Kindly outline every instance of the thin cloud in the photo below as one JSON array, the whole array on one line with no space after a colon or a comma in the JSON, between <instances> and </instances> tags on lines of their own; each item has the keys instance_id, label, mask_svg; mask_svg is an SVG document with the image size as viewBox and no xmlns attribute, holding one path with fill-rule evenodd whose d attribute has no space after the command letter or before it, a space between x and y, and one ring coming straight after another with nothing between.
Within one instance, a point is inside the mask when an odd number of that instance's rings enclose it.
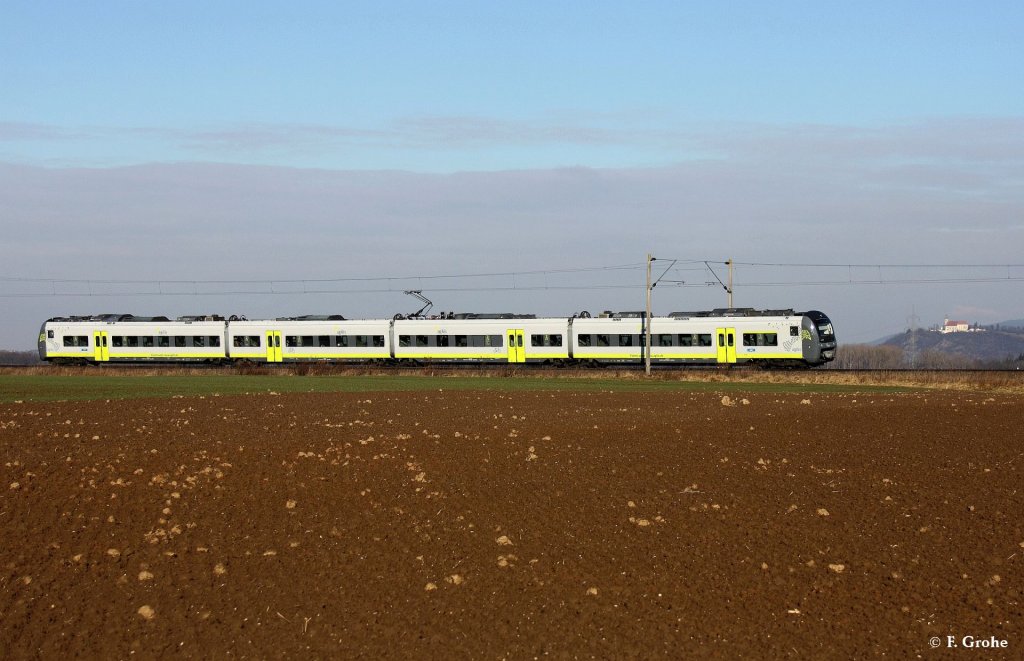
<instances>
[{"instance_id":1,"label":"thin cloud","mask_svg":"<svg viewBox=\"0 0 1024 661\"><path fill-rule=\"evenodd\" d=\"M81 129L71 129L55 125L23 122L0 122L0 141L60 141L96 137L88 131Z\"/></svg>"},{"instance_id":2,"label":"thin cloud","mask_svg":"<svg viewBox=\"0 0 1024 661\"><path fill-rule=\"evenodd\" d=\"M508 145L521 146L551 144L599 145L616 145L647 141L642 132L620 130L569 123L548 123L541 121L508 120L473 116L421 116L400 119L392 125L394 135L406 143L421 146L445 146L470 147L496 145Z\"/></svg>"}]
</instances>

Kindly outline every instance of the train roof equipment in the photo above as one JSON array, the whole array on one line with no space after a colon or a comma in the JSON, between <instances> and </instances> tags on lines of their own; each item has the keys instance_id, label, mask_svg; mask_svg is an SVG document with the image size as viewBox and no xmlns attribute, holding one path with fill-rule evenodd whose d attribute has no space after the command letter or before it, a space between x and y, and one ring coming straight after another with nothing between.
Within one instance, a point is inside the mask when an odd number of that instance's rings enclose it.
<instances>
[{"instance_id":1,"label":"train roof equipment","mask_svg":"<svg viewBox=\"0 0 1024 661\"><path fill-rule=\"evenodd\" d=\"M337 314L330 315L306 315L287 317L279 317L275 319L278 321L344 321L347 319L343 315Z\"/></svg>"},{"instance_id":2,"label":"train roof equipment","mask_svg":"<svg viewBox=\"0 0 1024 661\"><path fill-rule=\"evenodd\" d=\"M752 317L775 316L792 316L798 314L792 309L764 310L757 310L753 308L718 308L710 311L673 312L669 314L669 318L682 319L691 318L714 317Z\"/></svg>"},{"instance_id":3,"label":"train roof equipment","mask_svg":"<svg viewBox=\"0 0 1024 661\"><path fill-rule=\"evenodd\" d=\"M465 320L472 319L494 320L497 319L537 319L535 314L499 313L454 313L448 318Z\"/></svg>"}]
</instances>

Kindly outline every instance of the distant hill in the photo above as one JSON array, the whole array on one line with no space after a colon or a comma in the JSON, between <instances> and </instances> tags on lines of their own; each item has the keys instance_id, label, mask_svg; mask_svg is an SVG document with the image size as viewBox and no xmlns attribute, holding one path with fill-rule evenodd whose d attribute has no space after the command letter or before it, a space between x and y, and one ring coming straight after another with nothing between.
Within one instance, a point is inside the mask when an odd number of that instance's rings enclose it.
<instances>
[{"instance_id":1,"label":"distant hill","mask_svg":"<svg viewBox=\"0 0 1024 661\"><path fill-rule=\"evenodd\" d=\"M995 325L1001 328L1013 327L1017 328L1024 329L1024 319L1019 319L1015 320L1004 321Z\"/></svg>"},{"instance_id":2,"label":"distant hill","mask_svg":"<svg viewBox=\"0 0 1024 661\"><path fill-rule=\"evenodd\" d=\"M980 362L989 362L1015 359L1024 354L1024 332L988 330L980 332L960 333L940 333L936 331L917 330L913 334L913 342L910 331L892 337L883 342L880 346L894 346L901 349L908 356L913 344L918 354L926 351L937 352Z\"/></svg>"}]
</instances>

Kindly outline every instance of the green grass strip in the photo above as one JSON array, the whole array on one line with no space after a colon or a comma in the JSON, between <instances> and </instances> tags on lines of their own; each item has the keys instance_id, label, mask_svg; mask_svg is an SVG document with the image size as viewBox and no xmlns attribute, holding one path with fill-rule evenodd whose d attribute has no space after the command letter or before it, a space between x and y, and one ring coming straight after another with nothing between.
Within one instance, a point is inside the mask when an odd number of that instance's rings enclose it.
<instances>
[{"instance_id":1,"label":"green grass strip","mask_svg":"<svg viewBox=\"0 0 1024 661\"><path fill-rule=\"evenodd\" d=\"M591 392L680 392L751 393L851 393L858 392L891 393L917 391L907 387L821 384L731 382L552 377L373 376L295 376L289 375L245 376L241 375L179 376L34 376L0 375L0 403L54 401L83 401L112 399L163 398L175 396L199 396L277 393L372 392L446 390L481 390L507 392L554 391Z\"/></svg>"}]
</instances>

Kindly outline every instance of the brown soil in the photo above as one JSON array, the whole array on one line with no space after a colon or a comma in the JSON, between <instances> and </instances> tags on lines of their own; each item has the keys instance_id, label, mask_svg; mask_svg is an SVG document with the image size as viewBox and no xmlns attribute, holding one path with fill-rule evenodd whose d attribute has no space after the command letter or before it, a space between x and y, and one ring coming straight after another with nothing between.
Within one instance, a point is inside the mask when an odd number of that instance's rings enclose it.
<instances>
[{"instance_id":1,"label":"brown soil","mask_svg":"<svg viewBox=\"0 0 1024 661\"><path fill-rule=\"evenodd\" d=\"M981 653L1016 657L1024 649L1021 564L1024 553L1023 409L1021 397L941 393L898 395L810 395L663 393L543 393L423 392L190 398L125 402L0 405L0 649L6 658L169 656L223 657L448 658L800 657L910 656L930 653L929 638L948 635L1008 639L1008 649Z\"/></svg>"}]
</instances>

